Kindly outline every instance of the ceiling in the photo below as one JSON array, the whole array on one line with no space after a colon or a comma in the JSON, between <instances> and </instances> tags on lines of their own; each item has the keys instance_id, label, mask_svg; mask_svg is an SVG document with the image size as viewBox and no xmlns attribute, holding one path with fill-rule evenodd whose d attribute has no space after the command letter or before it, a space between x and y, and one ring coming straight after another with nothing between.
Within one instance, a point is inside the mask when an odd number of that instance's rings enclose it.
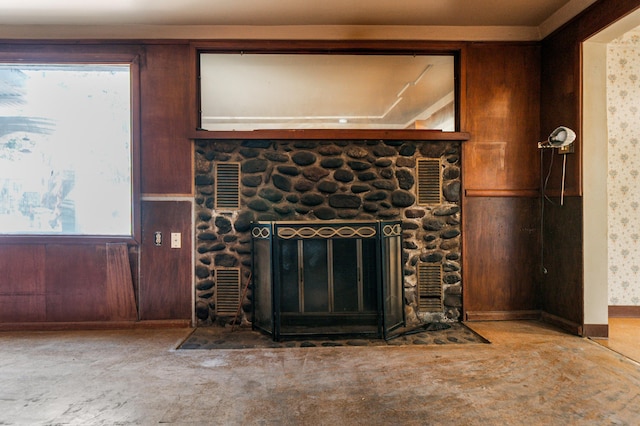
<instances>
[{"instance_id":1,"label":"ceiling","mask_svg":"<svg viewBox=\"0 0 640 426\"><path fill-rule=\"evenodd\" d=\"M334 0L312 1L290 0L58 0L5 0L0 2L0 38L139 38L206 38L227 37L310 38L314 37L367 38L384 36L390 38L436 39L440 38L474 40L480 38L521 39L540 39L560 26L596 0L405 0L399 1L377 0Z\"/></svg>"}]
</instances>

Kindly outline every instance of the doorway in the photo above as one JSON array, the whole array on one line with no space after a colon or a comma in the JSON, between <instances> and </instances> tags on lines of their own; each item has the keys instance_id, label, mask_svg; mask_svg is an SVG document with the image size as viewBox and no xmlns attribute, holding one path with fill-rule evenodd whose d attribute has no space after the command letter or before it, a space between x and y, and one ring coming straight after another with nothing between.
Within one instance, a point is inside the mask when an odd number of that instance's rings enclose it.
<instances>
[{"instance_id":1,"label":"doorway","mask_svg":"<svg viewBox=\"0 0 640 426\"><path fill-rule=\"evenodd\" d=\"M626 127L630 124L611 123L608 118L612 111L609 107L631 110L640 106L640 98L629 99L631 91L617 89L615 94L607 93L608 87L614 87L617 75L608 71L607 58L610 43L640 26L640 12L635 12L602 31L583 43L583 127L584 231L584 323L589 324L608 324L610 304L613 311L626 305L628 312L640 314L640 299L634 301L635 296L619 298L615 293L640 294L640 280L632 278L640 271L640 257L637 263L633 258L633 253L640 244L635 229L640 227L640 222L635 214L621 216L617 214L622 208L636 210L637 203L630 198L636 174L631 158L636 154L631 129L622 132L624 137L615 138L616 126ZM618 58L618 65L625 75L632 78L636 73L628 71L634 61L623 56ZM624 175L628 182L611 186L614 179L619 179ZM611 95L627 99L611 102ZM624 275L628 276L626 280L617 279ZM640 52L640 42L635 47ZM623 148L627 143L631 150ZM612 261L619 258L622 262ZM640 65L636 74L640 74Z\"/></svg>"}]
</instances>

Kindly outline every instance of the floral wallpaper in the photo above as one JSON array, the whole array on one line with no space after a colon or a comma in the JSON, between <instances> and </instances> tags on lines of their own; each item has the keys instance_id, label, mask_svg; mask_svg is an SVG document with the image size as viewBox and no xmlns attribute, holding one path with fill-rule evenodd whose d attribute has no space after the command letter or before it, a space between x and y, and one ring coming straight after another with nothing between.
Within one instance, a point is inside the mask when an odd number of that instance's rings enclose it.
<instances>
[{"instance_id":1,"label":"floral wallpaper","mask_svg":"<svg viewBox=\"0 0 640 426\"><path fill-rule=\"evenodd\" d=\"M609 44L607 52L608 168L608 259L609 305L640 305L640 116L640 27L623 35Z\"/></svg>"}]
</instances>

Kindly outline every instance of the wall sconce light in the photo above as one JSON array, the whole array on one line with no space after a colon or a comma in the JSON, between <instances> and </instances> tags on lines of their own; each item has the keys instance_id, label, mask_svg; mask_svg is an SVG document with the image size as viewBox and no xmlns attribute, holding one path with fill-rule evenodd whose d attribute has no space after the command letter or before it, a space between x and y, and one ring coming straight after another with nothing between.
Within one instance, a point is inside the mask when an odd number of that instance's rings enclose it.
<instances>
[{"instance_id":1,"label":"wall sconce light","mask_svg":"<svg viewBox=\"0 0 640 426\"><path fill-rule=\"evenodd\" d=\"M546 141L538 142L538 148L542 149L551 148L558 148L558 153L564 155L563 162L562 174L561 205L563 205L566 170L566 154L573 153L573 145L572 145L576 138L575 132L571 129L564 126L558 127L551 133ZM542 165L542 151L541 153L541 167ZM550 170L551 168L552 162L550 165ZM543 191L544 193L544 186Z\"/></svg>"},{"instance_id":2,"label":"wall sconce light","mask_svg":"<svg viewBox=\"0 0 640 426\"><path fill-rule=\"evenodd\" d=\"M538 148L562 148L567 146L573 143L576 139L576 135L574 131L564 126L560 126L553 131L550 135L547 140L538 143Z\"/></svg>"},{"instance_id":3,"label":"wall sconce light","mask_svg":"<svg viewBox=\"0 0 640 426\"><path fill-rule=\"evenodd\" d=\"M545 193L547 183L552 169L554 155L552 154L546 179L543 179L543 174L542 170L543 164L543 150L549 148L558 148L558 154L563 155L562 181L561 192L560 205L564 205L564 197L566 170L566 154L573 153L573 144L576 138L575 132L571 129L564 126L559 126L551 133L546 141L538 142L538 148L541 149L540 154L541 194L541 260L541 269L543 274L547 274L547 270L544 264L544 198L548 199Z\"/></svg>"}]
</instances>

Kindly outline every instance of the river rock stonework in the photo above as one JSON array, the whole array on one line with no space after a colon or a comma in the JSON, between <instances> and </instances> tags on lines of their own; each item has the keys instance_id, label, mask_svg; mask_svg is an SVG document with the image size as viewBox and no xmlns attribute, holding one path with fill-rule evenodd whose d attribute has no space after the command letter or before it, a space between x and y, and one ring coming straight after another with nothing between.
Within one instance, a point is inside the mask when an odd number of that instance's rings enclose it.
<instances>
[{"instance_id":1,"label":"river rock stonework","mask_svg":"<svg viewBox=\"0 0 640 426\"><path fill-rule=\"evenodd\" d=\"M460 197L460 142L368 141L283 141L277 140L197 141L195 146L196 314L199 325L224 324L234 318L216 316L215 301L216 284L214 280L216 268L240 267L243 290L251 270L251 249L250 226L252 221L309 220L401 220L403 228L403 254L405 281L405 310L408 323L460 320L462 307ZM236 162L240 164L241 209L233 212L217 212L214 208L215 180L214 173L215 165L222 162ZM440 158L442 183L442 203L429 205L416 205L416 165L419 158ZM440 312L420 312L418 303L417 278L418 264L441 265L444 309ZM251 286L241 306L240 319L246 323L251 321Z\"/></svg>"}]
</instances>

